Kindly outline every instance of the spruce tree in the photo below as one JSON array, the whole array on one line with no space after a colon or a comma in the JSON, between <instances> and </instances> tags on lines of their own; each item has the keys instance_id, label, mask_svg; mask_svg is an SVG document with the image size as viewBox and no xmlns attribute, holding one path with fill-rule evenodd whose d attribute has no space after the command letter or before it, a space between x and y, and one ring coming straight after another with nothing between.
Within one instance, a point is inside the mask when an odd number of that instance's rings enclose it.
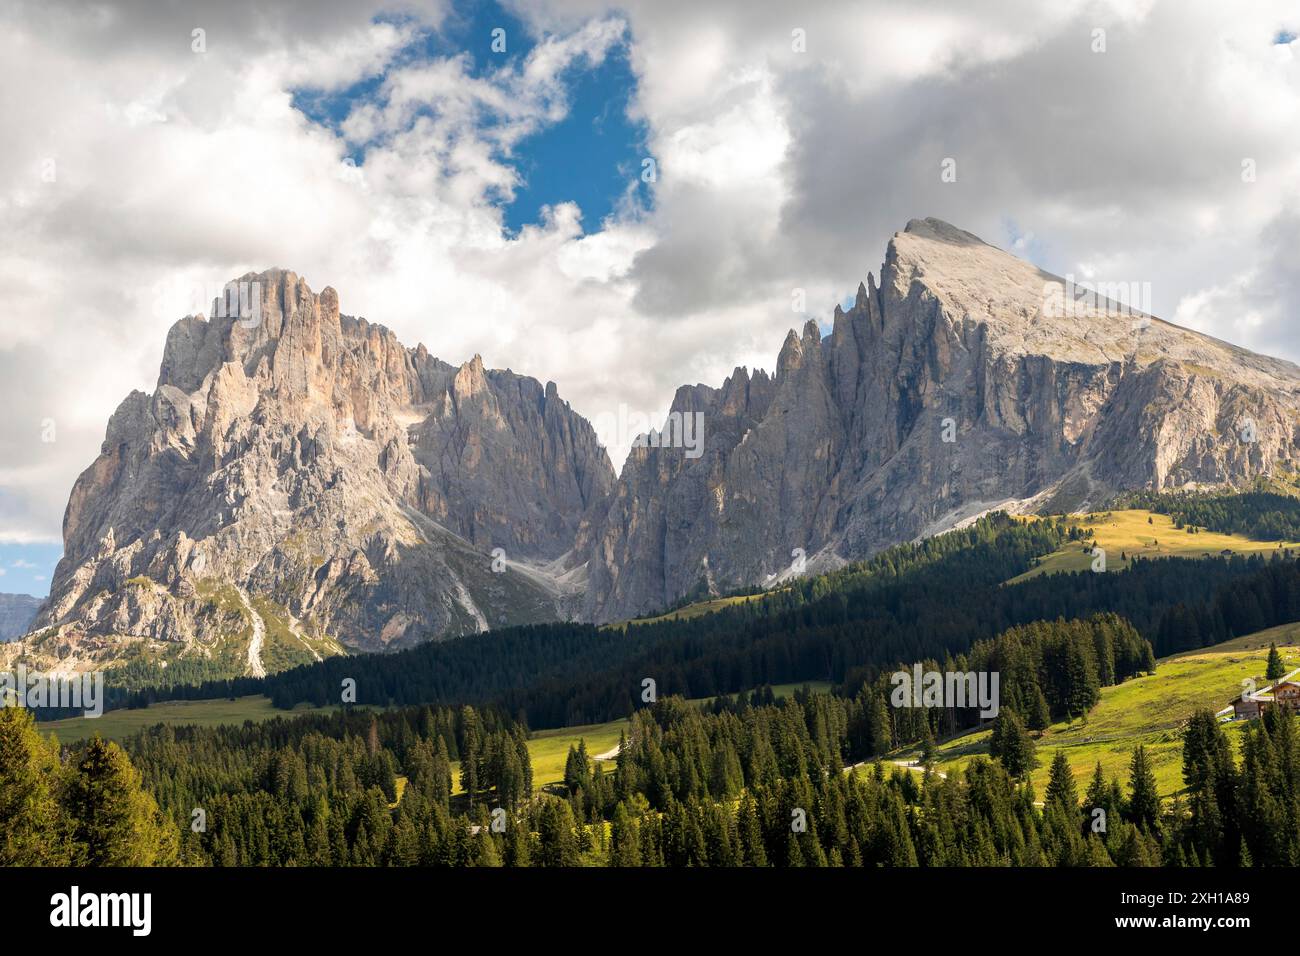
<instances>
[{"instance_id":1,"label":"spruce tree","mask_svg":"<svg viewBox=\"0 0 1300 956\"><path fill-rule=\"evenodd\" d=\"M96 736L87 744L64 791L64 807L72 821L75 864L93 866L154 866L175 864L178 853L178 837L174 826L161 815L153 798L141 790L139 774L119 746Z\"/></svg>"},{"instance_id":2,"label":"spruce tree","mask_svg":"<svg viewBox=\"0 0 1300 956\"><path fill-rule=\"evenodd\" d=\"M1048 786L1046 790L1045 806L1058 806L1072 820L1078 816L1078 796L1075 780L1067 758L1063 749L1057 749L1050 768Z\"/></svg>"},{"instance_id":3,"label":"spruce tree","mask_svg":"<svg viewBox=\"0 0 1300 956\"><path fill-rule=\"evenodd\" d=\"M1041 689L1035 684L1029 706L1029 713L1028 728L1040 734L1050 726L1051 720L1050 708Z\"/></svg>"},{"instance_id":4,"label":"spruce tree","mask_svg":"<svg viewBox=\"0 0 1300 956\"><path fill-rule=\"evenodd\" d=\"M1144 746L1139 744L1134 750L1130 768L1129 798L1128 819L1137 826L1149 832L1157 832L1159 825L1160 803L1154 773L1147 758Z\"/></svg>"},{"instance_id":5,"label":"spruce tree","mask_svg":"<svg viewBox=\"0 0 1300 956\"><path fill-rule=\"evenodd\" d=\"M574 819L568 801L548 797L543 801L538 815L539 843L536 861L537 865L548 867L572 867L578 864L578 851L574 828Z\"/></svg>"},{"instance_id":6,"label":"spruce tree","mask_svg":"<svg viewBox=\"0 0 1300 956\"><path fill-rule=\"evenodd\" d=\"M30 711L24 708L0 706L0 866L65 865L68 861L67 822L58 803L61 772L56 747L40 738Z\"/></svg>"},{"instance_id":7,"label":"spruce tree","mask_svg":"<svg viewBox=\"0 0 1300 956\"><path fill-rule=\"evenodd\" d=\"M1037 766L1034 744L1024 725L1013 710L1003 709L994 721L990 745L990 754L1000 761L1010 775L1015 778L1022 778Z\"/></svg>"},{"instance_id":8,"label":"spruce tree","mask_svg":"<svg viewBox=\"0 0 1300 956\"><path fill-rule=\"evenodd\" d=\"M1286 667L1276 646L1276 642L1271 642L1267 659L1266 672L1265 677L1270 681L1275 681L1279 680L1285 676L1287 672Z\"/></svg>"},{"instance_id":9,"label":"spruce tree","mask_svg":"<svg viewBox=\"0 0 1300 956\"><path fill-rule=\"evenodd\" d=\"M610 865L617 867L636 867L641 865L641 858L638 828L627 811L626 805L621 801L615 808L612 822L611 835Z\"/></svg>"}]
</instances>

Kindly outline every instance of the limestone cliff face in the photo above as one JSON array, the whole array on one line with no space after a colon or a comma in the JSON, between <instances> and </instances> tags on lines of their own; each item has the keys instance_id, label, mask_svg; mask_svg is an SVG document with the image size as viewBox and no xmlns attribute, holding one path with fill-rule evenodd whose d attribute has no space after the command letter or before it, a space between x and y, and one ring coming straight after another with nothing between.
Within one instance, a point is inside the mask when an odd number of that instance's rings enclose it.
<instances>
[{"instance_id":1,"label":"limestone cliff face","mask_svg":"<svg viewBox=\"0 0 1300 956\"><path fill-rule=\"evenodd\" d=\"M559 398L554 385L484 367L478 356L458 367L433 358L423 346L408 350L386 328L340 314L338 297L331 287L317 295L293 272L274 270L239 280L260 289L260 317L184 318L169 331L156 391L129 395L110 419L100 457L76 481L64 519L65 553L34 629L49 629L65 655L104 649L123 637L209 648L236 634L248 644L248 673L259 671L259 645L278 634L315 656L335 639L352 648L381 649L500 625L566 616L574 595L543 568L570 548L583 514L613 486L614 473L590 426ZM492 570L492 549L502 548L507 564Z\"/></svg>"},{"instance_id":2,"label":"limestone cliff face","mask_svg":"<svg viewBox=\"0 0 1300 956\"><path fill-rule=\"evenodd\" d=\"M704 413L704 455L694 459L671 447L637 449L629 459L612 498L581 528L578 545L590 578L585 613L595 621L623 618L657 609L693 591L772 583L795 571L799 548L810 571L867 556L889 545L939 531L990 508L1069 510L1101 502L1119 490L1241 483L1299 458L1300 369L1065 288L1065 282L938 220L914 220L890 242L878 289L870 276L849 311L836 310L832 333L823 339L814 323L787 335L772 378L738 368L720 389L682 388L672 410Z\"/></svg>"},{"instance_id":3,"label":"limestone cliff face","mask_svg":"<svg viewBox=\"0 0 1300 956\"><path fill-rule=\"evenodd\" d=\"M848 311L837 309L828 337L813 322L787 335L772 374L737 369L720 387L682 386L671 410L703 421L703 446L634 448L617 482L590 426L548 385L471 360L457 367L403 345L385 328L342 315L333 289L316 294L294 273L274 270L240 280L260 286L260 316L182 319L169 333L154 394L133 393L111 416L101 455L76 481L65 516L65 554L30 636L16 652L70 663L112 658L133 642L151 650L224 656L249 674L348 647L375 651L506 624L576 616L602 622L655 611L687 595L776 583L802 569L817 571L953 525L990 509L1066 511L1101 504L1119 490L1242 483L1300 458L1300 368L1065 290L1062 281L943 222L916 219L891 240L878 287L870 275Z\"/></svg>"}]
</instances>

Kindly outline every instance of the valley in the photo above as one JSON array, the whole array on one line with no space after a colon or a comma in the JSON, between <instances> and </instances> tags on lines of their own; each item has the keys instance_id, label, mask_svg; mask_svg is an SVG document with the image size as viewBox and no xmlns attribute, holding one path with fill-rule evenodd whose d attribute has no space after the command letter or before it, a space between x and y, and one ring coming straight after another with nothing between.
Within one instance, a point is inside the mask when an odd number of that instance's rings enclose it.
<instances>
[{"instance_id":1,"label":"valley","mask_svg":"<svg viewBox=\"0 0 1300 956\"><path fill-rule=\"evenodd\" d=\"M45 733L69 754L108 753L138 769L142 807L155 800L162 857L204 865L1061 865L1290 858L1290 837L1252 821L1292 798L1274 765L1300 755L1289 717L1220 725L1215 719L1247 677L1262 680L1270 641L1281 649L1275 667L1300 668L1300 499L1295 477L1300 369L1156 320L1122 327L1104 315L1035 312L1051 276L938 219L911 220L825 337L814 322L786 335L773 372L737 368L721 385L678 388L669 418L702 417L704 443L637 442L618 476L589 424L550 383L487 367L479 355L454 366L339 308L338 294L282 269L247 276L262 288L261 325L245 326L219 315L181 319L168 334L155 393L128 395L111 419L101 453L68 499L64 558L28 636L0 647L0 662L106 672L109 710L102 718L9 716L17 740ZM889 676L901 667L1000 687L993 729L969 708L892 699ZM1075 830L1069 794L1100 763L1114 829L1099 839ZM185 831L193 808L211 809L213 831ZM139 503L176 501L164 518ZM52 743L25 744L37 764ZM1205 768L1187 784L1184 761Z\"/></svg>"}]
</instances>

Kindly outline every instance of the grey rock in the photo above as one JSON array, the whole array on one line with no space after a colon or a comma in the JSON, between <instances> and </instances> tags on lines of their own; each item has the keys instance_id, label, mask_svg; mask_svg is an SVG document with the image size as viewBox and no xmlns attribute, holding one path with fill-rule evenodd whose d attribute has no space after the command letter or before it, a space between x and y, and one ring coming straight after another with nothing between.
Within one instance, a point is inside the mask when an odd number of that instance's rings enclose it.
<instances>
[{"instance_id":1,"label":"grey rock","mask_svg":"<svg viewBox=\"0 0 1300 956\"><path fill-rule=\"evenodd\" d=\"M890 545L939 532L991 509L1067 511L1100 503L1121 490L1241 485L1296 461L1300 368L1143 315L1133 314L1102 297L1063 295L1064 281L939 220L913 220L889 245L878 288L870 275L849 311L836 310L832 332L824 341L813 323L785 337L773 379L738 368L719 390L700 386L679 390L673 408L705 413L705 454L692 460L679 448L641 448L629 457L611 500L580 529L578 559L586 560L589 585L584 614L597 622L646 614L688 595L778 582L800 571L792 552L801 549L809 572L869 556Z\"/></svg>"},{"instance_id":2,"label":"grey rock","mask_svg":"<svg viewBox=\"0 0 1300 956\"><path fill-rule=\"evenodd\" d=\"M41 599L25 594L0 593L0 642L11 641L27 633L41 604Z\"/></svg>"},{"instance_id":3,"label":"grey rock","mask_svg":"<svg viewBox=\"0 0 1300 956\"><path fill-rule=\"evenodd\" d=\"M614 473L590 426L559 397L554 385L484 367L478 355L458 367L401 344L382 326L340 314L337 294L329 287L317 295L293 272L273 270L239 280L261 284L261 322L214 316L182 318L168 335L155 392L130 394L110 419L100 457L77 479L64 518L65 555L55 571L51 593L34 624L46 653L83 652L88 640L172 642L211 650L229 633L252 634L247 594L269 602L276 616L357 649L394 648L505 624L554 619L571 613L576 599L545 567L570 549L583 515L612 488ZM507 570L493 572L491 551L503 549Z\"/></svg>"}]
</instances>

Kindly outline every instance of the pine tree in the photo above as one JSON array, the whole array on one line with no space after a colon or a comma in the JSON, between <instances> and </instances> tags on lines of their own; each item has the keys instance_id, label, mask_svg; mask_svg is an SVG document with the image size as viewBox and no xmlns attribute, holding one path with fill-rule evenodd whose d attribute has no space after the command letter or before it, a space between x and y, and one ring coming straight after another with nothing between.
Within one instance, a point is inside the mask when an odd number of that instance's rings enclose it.
<instances>
[{"instance_id":1,"label":"pine tree","mask_svg":"<svg viewBox=\"0 0 1300 956\"><path fill-rule=\"evenodd\" d=\"M746 794L741 802L738 814L738 826L743 865L754 867L766 867L768 863L760 818L757 804L752 795Z\"/></svg>"},{"instance_id":2,"label":"pine tree","mask_svg":"<svg viewBox=\"0 0 1300 956\"><path fill-rule=\"evenodd\" d=\"M586 789L589 785L590 778L588 756L584 738L579 740L577 747L570 745L567 756L563 780L570 793L575 793L579 788Z\"/></svg>"},{"instance_id":3,"label":"pine tree","mask_svg":"<svg viewBox=\"0 0 1300 956\"><path fill-rule=\"evenodd\" d=\"M617 867L636 867L641 865L641 857L638 827L631 818L624 803L620 801L615 809L612 822L610 865Z\"/></svg>"},{"instance_id":4,"label":"pine tree","mask_svg":"<svg viewBox=\"0 0 1300 956\"><path fill-rule=\"evenodd\" d=\"M1137 826L1150 832L1157 832L1159 825L1160 802L1155 777L1146 755L1144 746L1139 744L1134 751L1130 767L1129 800L1128 819Z\"/></svg>"},{"instance_id":5,"label":"pine tree","mask_svg":"<svg viewBox=\"0 0 1300 956\"><path fill-rule=\"evenodd\" d=\"M24 708L0 706L0 866L65 865L68 861L67 822L57 802L61 772L56 747L40 738L30 711Z\"/></svg>"},{"instance_id":6,"label":"pine tree","mask_svg":"<svg viewBox=\"0 0 1300 956\"><path fill-rule=\"evenodd\" d=\"M1270 681L1278 681L1286 675L1287 671L1286 667L1276 646L1275 642L1271 642L1267 659L1266 672L1265 677Z\"/></svg>"},{"instance_id":7,"label":"pine tree","mask_svg":"<svg viewBox=\"0 0 1300 956\"><path fill-rule=\"evenodd\" d=\"M1029 713L1028 728L1040 734L1050 726L1051 720L1050 708L1040 687L1035 684L1029 706Z\"/></svg>"},{"instance_id":8,"label":"pine tree","mask_svg":"<svg viewBox=\"0 0 1300 956\"><path fill-rule=\"evenodd\" d=\"M474 838L471 862L472 866L493 868L502 866L502 858L495 839L487 826L481 826Z\"/></svg>"},{"instance_id":9,"label":"pine tree","mask_svg":"<svg viewBox=\"0 0 1300 956\"><path fill-rule=\"evenodd\" d=\"M1067 758L1063 749L1058 749L1055 753L1049 772L1049 783L1046 791L1045 806L1059 806L1072 820L1078 816L1078 797L1075 780Z\"/></svg>"},{"instance_id":10,"label":"pine tree","mask_svg":"<svg viewBox=\"0 0 1300 956\"><path fill-rule=\"evenodd\" d=\"M530 866L531 862L533 838L525 819L521 818L509 822L507 826L506 841L506 849L504 860L506 866L521 868Z\"/></svg>"},{"instance_id":11,"label":"pine tree","mask_svg":"<svg viewBox=\"0 0 1300 956\"><path fill-rule=\"evenodd\" d=\"M1011 776L1017 778L1023 777L1037 766L1034 744L1020 719L1013 710L1003 709L994 721L990 744L990 754L1001 762Z\"/></svg>"},{"instance_id":12,"label":"pine tree","mask_svg":"<svg viewBox=\"0 0 1300 956\"><path fill-rule=\"evenodd\" d=\"M1101 762L1098 760L1085 795L1085 807L1090 810L1097 807L1106 808L1107 802L1108 789Z\"/></svg>"},{"instance_id":13,"label":"pine tree","mask_svg":"<svg viewBox=\"0 0 1300 956\"><path fill-rule=\"evenodd\" d=\"M96 736L87 745L64 792L65 811L72 818L75 864L94 866L145 866L172 865L177 861L179 841L174 826L161 815L153 798L141 790L139 775L121 748Z\"/></svg>"},{"instance_id":14,"label":"pine tree","mask_svg":"<svg viewBox=\"0 0 1300 956\"><path fill-rule=\"evenodd\" d=\"M567 801L551 798L543 801L538 817L539 841L536 865L547 867L572 867L578 864L578 852L574 829L574 818Z\"/></svg>"}]
</instances>

